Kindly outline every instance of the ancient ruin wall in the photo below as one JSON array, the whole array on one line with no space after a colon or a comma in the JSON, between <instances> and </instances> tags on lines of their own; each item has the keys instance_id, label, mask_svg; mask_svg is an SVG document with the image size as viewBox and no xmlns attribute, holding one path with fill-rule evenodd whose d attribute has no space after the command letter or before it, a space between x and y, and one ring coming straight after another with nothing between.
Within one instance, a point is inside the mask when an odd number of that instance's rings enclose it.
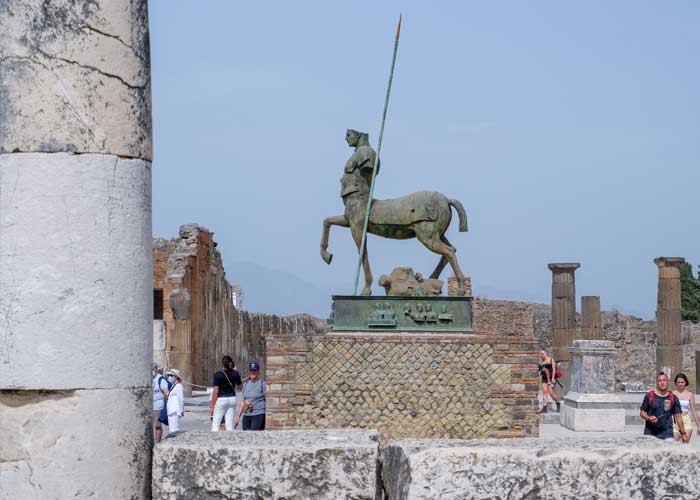
<instances>
[{"instance_id":1,"label":"ancient ruin wall","mask_svg":"<svg viewBox=\"0 0 700 500\"><path fill-rule=\"evenodd\" d=\"M618 352L615 359L616 377L616 389L621 390L625 382L641 382L649 386L653 384L656 368L656 321L643 319L615 311L606 311L601 313L603 336L604 340L614 341ZM551 305L547 304L498 300L474 299L474 323L477 330L505 336L535 337L540 347L550 349L552 345ZM700 349L700 324L684 321L682 325L683 353L683 370L687 373L695 373L695 351ZM577 338L581 338L582 316L577 315Z\"/></svg>"},{"instance_id":2,"label":"ancient ruin wall","mask_svg":"<svg viewBox=\"0 0 700 500\"><path fill-rule=\"evenodd\" d=\"M267 427L273 429L296 428L356 428L379 429L384 443L399 438L515 437L537 436L539 431L536 365L537 343L532 339L470 335L352 333L314 336L267 336L267 372L268 392Z\"/></svg>"},{"instance_id":3,"label":"ancient ruin wall","mask_svg":"<svg viewBox=\"0 0 700 500\"><path fill-rule=\"evenodd\" d=\"M265 366L265 337L269 335L327 332L327 325L313 316L303 314L285 317L237 310L233 306L231 285L226 277L221 254L218 250L211 231L194 223L180 227L179 237L171 240L154 238L153 247L154 273L153 278L153 290L162 290L163 318L166 325L166 343L171 356L166 358L166 364L177 368L175 358L172 354L180 347L172 343L172 331L175 318L169 300L174 287L181 283L190 293L188 320L190 324L191 370L193 384L210 386L213 373L220 368L220 359L225 354L232 355L242 373L247 373L247 364L254 360L259 362L263 371Z\"/></svg>"}]
</instances>

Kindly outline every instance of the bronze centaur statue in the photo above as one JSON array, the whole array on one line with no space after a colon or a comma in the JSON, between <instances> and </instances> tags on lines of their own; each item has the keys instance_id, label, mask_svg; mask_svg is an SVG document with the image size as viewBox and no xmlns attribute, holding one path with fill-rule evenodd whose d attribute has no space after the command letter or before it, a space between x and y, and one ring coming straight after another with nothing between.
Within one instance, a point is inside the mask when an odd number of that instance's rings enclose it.
<instances>
[{"instance_id":1,"label":"bronze centaur statue","mask_svg":"<svg viewBox=\"0 0 700 500\"><path fill-rule=\"evenodd\" d=\"M420 191L400 198L387 200L376 200L372 202L368 227L368 233L392 239L403 239L416 238L431 251L441 255L440 260L430 277L437 279L446 265L450 264L457 278L458 284L457 295L464 295L464 277L456 258L456 250L444 236L452 218L451 207L455 209L459 218L459 231L467 232L467 219L465 211L461 203L438 192ZM341 181L341 195L345 208L345 214L326 218L323 223L323 230L321 242L321 256L326 263L331 264L332 254L327 250L331 225L349 227L359 252L361 243L365 214L369 197L372 169L377 154L369 145L368 134L349 129L346 133L346 140L349 146L356 149L346 164ZM362 262L365 280L362 295L370 295L373 278L370 268L366 243Z\"/></svg>"}]
</instances>

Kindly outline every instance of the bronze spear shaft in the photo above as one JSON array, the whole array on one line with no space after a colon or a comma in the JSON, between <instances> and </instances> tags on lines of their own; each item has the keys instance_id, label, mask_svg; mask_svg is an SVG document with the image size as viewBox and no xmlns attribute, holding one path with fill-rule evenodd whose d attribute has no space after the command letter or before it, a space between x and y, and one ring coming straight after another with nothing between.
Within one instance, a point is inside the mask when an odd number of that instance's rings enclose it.
<instances>
[{"instance_id":1,"label":"bronze spear shaft","mask_svg":"<svg viewBox=\"0 0 700 500\"><path fill-rule=\"evenodd\" d=\"M402 15L400 14L394 42L393 53L383 111L377 148L377 152L373 165L370 189L365 215L361 242L354 286L354 295L357 295L360 271L365 250L368 226L373 198L377 168L380 156L384 130L388 108L388 104L390 95L394 72L396 57L400 34Z\"/></svg>"}]
</instances>

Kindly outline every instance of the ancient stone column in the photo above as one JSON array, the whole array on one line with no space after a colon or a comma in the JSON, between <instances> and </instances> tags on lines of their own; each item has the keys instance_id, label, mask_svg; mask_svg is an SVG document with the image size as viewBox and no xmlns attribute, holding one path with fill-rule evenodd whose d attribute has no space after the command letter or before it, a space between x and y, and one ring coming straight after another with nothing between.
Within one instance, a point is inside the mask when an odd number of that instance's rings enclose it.
<instances>
[{"instance_id":1,"label":"ancient stone column","mask_svg":"<svg viewBox=\"0 0 700 500\"><path fill-rule=\"evenodd\" d=\"M572 354L570 391L566 394L562 408L560 422L564 427L578 431L621 432L625 427L625 410L618 396L614 394L615 376L614 363L615 350L613 342L601 340L586 340L580 339L573 342L573 347L569 349Z\"/></svg>"},{"instance_id":2,"label":"ancient stone column","mask_svg":"<svg viewBox=\"0 0 700 500\"><path fill-rule=\"evenodd\" d=\"M571 356L568 350L572 345L575 337L576 322L575 285L575 270L580 267L580 263L551 263L547 266L552 272L552 318L553 340L553 357L559 362L571 360Z\"/></svg>"},{"instance_id":3,"label":"ancient stone column","mask_svg":"<svg viewBox=\"0 0 700 500\"><path fill-rule=\"evenodd\" d=\"M175 319L170 338L168 339L167 364L168 368L175 368L179 369L184 382L183 387L186 396L191 396L193 387L189 384L192 382L192 358L191 335L191 320L181 320Z\"/></svg>"},{"instance_id":4,"label":"ancient stone column","mask_svg":"<svg viewBox=\"0 0 700 500\"><path fill-rule=\"evenodd\" d=\"M191 298L189 291L182 283L177 283L172 290L168 301L174 318L171 334L167 340L167 362L168 368L175 368L179 369L184 382L183 387L186 396L192 396L192 375L193 371L192 360L192 341ZM177 276L172 279L182 279Z\"/></svg>"},{"instance_id":5,"label":"ancient stone column","mask_svg":"<svg viewBox=\"0 0 700 500\"><path fill-rule=\"evenodd\" d=\"M89 498L131 499L149 496L151 386L150 367L152 353L151 226L151 110L147 0L6 0L0 3L0 416L0 496L4 498Z\"/></svg>"},{"instance_id":6,"label":"ancient stone column","mask_svg":"<svg viewBox=\"0 0 700 500\"><path fill-rule=\"evenodd\" d=\"M603 334L601 324L601 319L600 296L582 296L581 299L582 323L582 339L591 340L603 340Z\"/></svg>"},{"instance_id":7,"label":"ancient stone column","mask_svg":"<svg viewBox=\"0 0 700 500\"><path fill-rule=\"evenodd\" d=\"M671 380L682 368L681 304L680 271L678 266L686 261L681 257L659 257L653 260L658 267L658 287L656 321L657 344L656 355L656 372L665 371Z\"/></svg>"}]
</instances>

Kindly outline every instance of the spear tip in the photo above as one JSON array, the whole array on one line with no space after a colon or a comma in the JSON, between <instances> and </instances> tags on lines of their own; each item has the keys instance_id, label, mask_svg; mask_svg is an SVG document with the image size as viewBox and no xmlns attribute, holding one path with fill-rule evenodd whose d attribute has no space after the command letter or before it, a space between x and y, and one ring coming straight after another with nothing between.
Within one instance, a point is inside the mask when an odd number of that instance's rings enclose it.
<instances>
[{"instance_id":1,"label":"spear tip","mask_svg":"<svg viewBox=\"0 0 700 500\"><path fill-rule=\"evenodd\" d=\"M398 41L400 36L401 25L402 19L402 13L400 13L400 15L397 26L396 37L395 36L396 41Z\"/></svg>"}]
</instances>

